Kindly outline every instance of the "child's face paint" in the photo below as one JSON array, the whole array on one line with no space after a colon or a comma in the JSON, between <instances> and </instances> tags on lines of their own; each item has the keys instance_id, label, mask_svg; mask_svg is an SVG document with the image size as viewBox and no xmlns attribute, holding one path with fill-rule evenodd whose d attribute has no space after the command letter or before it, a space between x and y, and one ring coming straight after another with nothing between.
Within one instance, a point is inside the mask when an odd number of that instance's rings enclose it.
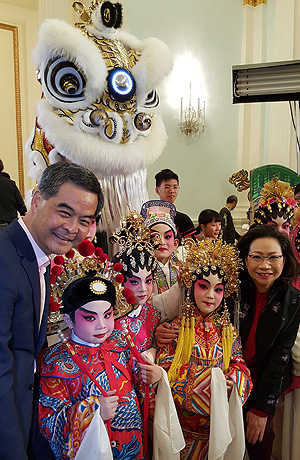
<instances>
[{"instance_id":1,"label":"child's face paint","mask_svg":"<svg viewBox=\"0 0 300 460\"><path fill-rule=\"evenodd\" d=\"M221 281L217 274L211 274L208 276L203 276L203 280L196 280L194 287L194 294L195 302L200 313L204 316L206 316L215 310L219 307L222 301L224 293L224 286Z\"/></svg>"},{"instance_id":2,"label":"child's face paint","mask_svg":"<svg viewBox=\"0 0 300 460\"><path fill-rule=\"evenodd\" d=\"M279 232L284 234L288 237L289 237L290 229L290 225L288 221L288 220L283 217L278 217L274 219L267 223L267 225L271 225L275 227Z\"/></svg>"},{"instance_id":3,"label":"child's face paint","mask_svg":"<svg viewBox=\"0 0 300 460\"><path fill-rule=\"evenodd\" d=\"M174 233L167 224L163 223L159 223L152 226L150 230L151 232L151 237L157 239L159 243L158 249L156 249L154 253L158 260L164 264L168 261L175 248L178 246L178 240L174 238Z\"/></svg>"},{"instance_id":4,"label":"child's face paint","mask_svg":"<svg viewBox=\"0 0 300 460\"><path fill-rule=\"evenodd\" d=\"M77 310L75 312L75 318L73 323L69 315L65 315L67 320L66 322L69 327L72 328L77 337L87 342L95 344L101 344L104 340L110 336L114 327L113 306L107 301L100 300L102 301L95 301L89 302Z\"/></svg>"},{"instance_id":5,"label":"child's face paint","mask_svg":"<svg viewBox=\"0 0 300 460\"><path fill-rule=\"evenodd\" d=\"M153 277L152 272L147 270L146 268L142 269L140 268L138 272L124 282L124 287L129 288L132 292L136 299L134 306L136 309L139 305L143 305L148 300L152 293L153 287Z\"/></svg>"}]
</instances>

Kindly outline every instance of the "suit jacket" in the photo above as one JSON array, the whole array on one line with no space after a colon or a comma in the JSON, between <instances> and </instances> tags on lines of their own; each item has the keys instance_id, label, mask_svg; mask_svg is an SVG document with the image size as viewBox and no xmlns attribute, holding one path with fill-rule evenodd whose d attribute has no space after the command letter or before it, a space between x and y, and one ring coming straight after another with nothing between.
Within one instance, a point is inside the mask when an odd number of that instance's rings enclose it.
<instances>
[{"instance_id":1,"label":"suit jacket","mask_svg":"<svg viewBox=\"0 0 300 460\"><path fill-rule=\"evenodd\" d=\"M289 363L290 359L290 351L295 341L300 319L300 292L292 286L284 289L273 286L268 295L268 301L258 321L256 335L256 348L255 365L258 376L258 381L251 393L247 403L249 406L269 414L274 414L279 396L284 392L291 382L291 371ZM244 286L242 282L241 291L240 324L240 334L243 348L246 344L251 328L253 322L255 309L255 288L251 285Z\"/></svg>"},{"instance_id":2,"label":"suit jacket","mask_svg":"<svg viewBox=\"0 0 300 460\"><path fill-rule=\"evenodd\" d=\"M15 459L24 460L28 458L26 452L28 444L32 416L35 360L45 340L47 323L49 291L49 281L46 279L46 296L45 307L40 329L39 328L40 304L40 283L38 266L35 254L30 242L22 228L17 221L15 221L2 231L0 235L0 342L0 406L1 410L0 425L0 460L7 460Z\"/></svg>"},{"instance_id":3,"label":"suit jacket","mask_svg":"<svg viewBox=\"0 0 300 460\"><path fill-rule=\"evenodd\" d=\"M17 216L18 211L21 215L25 214L27 210L25 204L21 195L14 181L11 180L5 177L0 174L0 223L11 223Z\"/></svg>"},{"instance_id":4,"label":"suit jacket","mask_svg":"<svg viewBox=\"0 0 300 460\"><path fill-rule=\"evenodd\" d=\"M237 241L240 237L240 235L236 232L233 221L231 213L226 206L221 209L219 213L221 217L222 220L221 225L222 223L223 237L223 241L229 244L234 244L236 239Z\"/></svg>"}]
</instances>

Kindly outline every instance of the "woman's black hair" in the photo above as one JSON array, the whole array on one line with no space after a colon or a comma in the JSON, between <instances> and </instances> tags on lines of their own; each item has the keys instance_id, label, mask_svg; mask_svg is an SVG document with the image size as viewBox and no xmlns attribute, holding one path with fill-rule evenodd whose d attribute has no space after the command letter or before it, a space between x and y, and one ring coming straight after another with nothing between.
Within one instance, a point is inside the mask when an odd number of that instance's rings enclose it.
<instances>
[{"instance_id":1,"label":"woman's black hair","mask_svg":"<svg viewBox=\"0 0 300 460\"><path fill-rule=\"evenodd\" d=\"M279 242L284 258L284 266L281 275L275 281L276 285L280 284L286 287L293 282L299 272L299 264L295 256L289 239L283 234L279 232L274 226L268 225L260 225L253 227L238 241L237 246L240 252L240 256L245 265L245 260L249 253L250 247L253 241L260 238L272 238ZM240 274L241 281L249 282L251 279L246 267Z\"/></svg>"},{"instance_id":2,"label":"woman's black hair","mask_svg":"<svg viewBox=\"0 0 300 460\"><path fill-rule=\"evenodd\" d=\"M214 221L217 222L221 222L221 218L220 214L216 211L211 209L206 209L201 211L198 217L198 222L200 227L201 224L206 225Z\"/></svg>"},{"instance_id":3,"label":"woman's black hair","mask_svg":"<svg viewBox=\"0 0 300 460\"><path fill-rule=\"evenodd\" d=\"M150 271L154 274L156 270L157 264L156 258L152 255L146 249L140 250L135 248L131 251L126 250L125 252L115 254L112 259L112 263L118 262L122 264L123 268L121 272L124 277L124 282L125 282L141 269L145 268Z\"/></svg>"}]
</instances>

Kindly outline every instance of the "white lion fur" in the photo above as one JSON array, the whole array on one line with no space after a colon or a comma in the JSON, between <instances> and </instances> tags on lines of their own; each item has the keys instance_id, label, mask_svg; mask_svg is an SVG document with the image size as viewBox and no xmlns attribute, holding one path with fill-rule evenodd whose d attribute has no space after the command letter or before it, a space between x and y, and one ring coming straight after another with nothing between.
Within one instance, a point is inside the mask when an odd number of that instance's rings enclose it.
<instances>
[{"instance_id":1,"label":"white lion fur","mask_svg":"<svg viewBox=\"0 0 300 460\"><path fill-rule=\"evenodd\" d=\"M166 143L167 137L164 125L159 115L155 115L152 120L152 127L151 131L147 137L140 136L133 143L116 145L100 138L77 131L54 113L51 107L46 100L40 100L37 104L37 116L38 122L42 127L49 142L56 147L56 150L71 161L92 169L97 176L106 176L132 173L138 169L142 169L156 160L160 155Z\"/></svg>"},{"instance_id":2,"label":"white lion fur","mask_svg":"<svg viewBox=\"0 0 300 460\"><path fill-rule=\"evenodd\" d=\"M78 67L86 75L87 81L86 94L88 100L70 104L58 101L48 93L43 86L42 90L47 93L47 97L53 106L63 108L70 108L75 109L87 107L90 103L97 99L104 89L106 85L107 69L100 52L95 43L88 39L78 30L68 24L64 21L56 19L48 19L42 23L39 33L39 41L33 52L33 57L36 65L43 68L50 58L57 56L63 56L70 60L74 61Z\"/></svg>"}]
</instances>

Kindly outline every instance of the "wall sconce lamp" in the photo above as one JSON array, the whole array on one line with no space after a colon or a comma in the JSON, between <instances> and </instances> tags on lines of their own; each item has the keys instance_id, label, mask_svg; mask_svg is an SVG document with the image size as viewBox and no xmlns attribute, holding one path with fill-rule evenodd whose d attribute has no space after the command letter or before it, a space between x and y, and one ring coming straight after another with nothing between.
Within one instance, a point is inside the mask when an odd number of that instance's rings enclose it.
<instances>
[{"instance_id":1,"label":"wall sconce lamp","mask_svg":"<svg viewBox=\"0 0 300 460\"><path fill-rule=\"evenodd\" d=\"M205 128L205 100L201 105L200 98L198 98L197 107L197 111L192 105L192 96L191 82L189 88L189 104L187 108L183 108L183 97L181 97L180 116L180 120L178 125L181 133L184 134L188 137L188 141L203 132Z\"/></svg>"}]
</instances>

